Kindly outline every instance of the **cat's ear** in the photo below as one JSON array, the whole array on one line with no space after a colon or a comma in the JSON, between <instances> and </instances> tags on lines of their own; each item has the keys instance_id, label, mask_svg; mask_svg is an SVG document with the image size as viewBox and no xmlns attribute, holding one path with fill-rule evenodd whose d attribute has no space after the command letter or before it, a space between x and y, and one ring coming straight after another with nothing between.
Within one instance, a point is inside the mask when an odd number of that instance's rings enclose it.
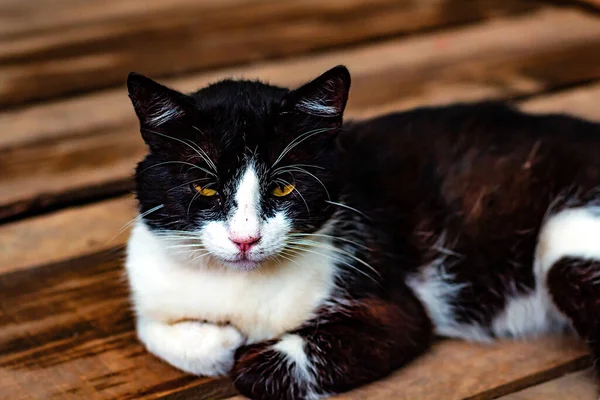
<instances>
[{"instance_id":1,"label":"cat's ear","mask_svg":"<svg viewBox=\"0 0 600 400\"><path fill-rule=\"evenodd\" d=\"M180 118L186 114L194 102L190 97L162 85L143 75L133 72L128 75L127 84L129 97L142 126L156 128L170 121Z\"/></svg>"},{"instance_id":2,"label":"cat's ear","mask_svg":"<svg viewBox=\"0 0 600 400\"><path fill-rule=\"evenodd\" d=\"M295 90L289 93L285 101L285 107L294 109L294 111L310 115L310 116L326 118L338 118L342 117L347 101L350 85L350 74L348 70L345 66L339 65L327 71L315 79Z\"/></svg>"}]
</instances>

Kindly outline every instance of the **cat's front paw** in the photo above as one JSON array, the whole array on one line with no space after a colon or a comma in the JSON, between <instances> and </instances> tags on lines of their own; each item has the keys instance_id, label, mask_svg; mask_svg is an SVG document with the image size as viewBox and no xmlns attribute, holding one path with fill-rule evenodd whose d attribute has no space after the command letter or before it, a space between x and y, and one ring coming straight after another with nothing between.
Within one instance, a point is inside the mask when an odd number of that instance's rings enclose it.
<instances>
[{"instance_id":1,"label":"cat's front paw","mask_svg":"<svg viewBox=\"0 0 600 400\"><path fill-rule=\"evenodd\" d=\"M174 366L186 372L198 375L211 376L225 375L230 371L234 363L235 352L245 341L245 337L235 328L231 326L219 326L213 324L189 321L168 325L160 322L140 320L138 324L138 336L150 352Z\"/></svg>"},{"instance_id":2,"label":"cat's front paw","mask_svg":"<svg viewBox=\"0 0 600 400\"><path fill-rule=\"evenodd\" d=\"M232 379L237 390L242 394L254 400L312 400L324 398L317 386L315 373L317 369L311 364L311 360L304 350L304 341L299 335L285 335L280 339L248 346L244 346L239 349L236 356L236 362L231 372Z\"/></svg>"}]
</instances>

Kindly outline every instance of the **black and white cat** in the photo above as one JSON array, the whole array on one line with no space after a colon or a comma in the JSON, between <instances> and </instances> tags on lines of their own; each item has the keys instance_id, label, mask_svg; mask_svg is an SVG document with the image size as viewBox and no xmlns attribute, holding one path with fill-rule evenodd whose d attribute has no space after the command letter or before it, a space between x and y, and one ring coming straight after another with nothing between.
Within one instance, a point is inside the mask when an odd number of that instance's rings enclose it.
<instances>
[{"instance_id":1,"label":"black and white cat","mask_svg":"<svg viewBox=\"0 0 600 400\"><path fill-rule=\"evenodd\" d=\"M418 109L364 121L341 124L350 84L348 69L339 65L298 89L290 90L252 81L223 80L187 96L137 74L130 74L127 86L150 153L137 167L136 179L140 213L128 245L126 266L136 314L138 335L149 351L184 371L201 375L231 374L238 391L254 399L315 399L342 392L382 377L428 350L435 334L481 341L575 328L590 343L595 357L600 358L600 125L561 115L528 116L499 103L487 103Z\"/></svg>"}]
</instances>

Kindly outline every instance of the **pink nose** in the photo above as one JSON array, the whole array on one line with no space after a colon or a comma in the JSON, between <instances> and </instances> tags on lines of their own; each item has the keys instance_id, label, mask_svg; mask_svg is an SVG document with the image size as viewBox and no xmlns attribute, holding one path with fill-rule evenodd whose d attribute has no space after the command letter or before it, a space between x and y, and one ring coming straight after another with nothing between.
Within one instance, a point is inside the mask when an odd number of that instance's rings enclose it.
<instances>
[{"instance_id":1,"label":"pink nose","mask_svg":"<svg viewBox=\"0 0 600 400\"><path fill-rule=\"evenodd\" d=\"M249 237L240 238L236 237L230 237L230 240L238 247L240 251L244 253L249 251L252 246L259 242L261 238L260 236L256 237L251 236Z\"/></svg>"}]
</instances>

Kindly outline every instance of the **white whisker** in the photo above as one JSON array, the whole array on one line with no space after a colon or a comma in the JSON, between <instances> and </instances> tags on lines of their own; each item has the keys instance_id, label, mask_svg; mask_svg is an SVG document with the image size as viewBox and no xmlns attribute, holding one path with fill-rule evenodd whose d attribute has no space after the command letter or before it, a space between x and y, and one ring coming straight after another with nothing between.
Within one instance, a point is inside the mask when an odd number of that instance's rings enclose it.
<instances>
[{"instance_id":1,"label":"white whisker","mask_svg":"<svg viewBox=\"0 0 600 400\"><path fill-rule=\"evenodd\" d=\"M337 236L317 233L290 233L292 234L288 234L288 236L293 237L309 237L313 236L329 238L349 243L362 248L369 251L369 247L345 238Z\"/></svg>"},{"instance_id":2,"label":"white whisker","mask_svg":"<svg viewBox=\"0 0 600 400\"><path fill-rule=\"evenodd\" d=\"M301 240L289 241L290 244L305 245L331 250L347 256L351 258L365 266L378 275L380 275L378 271L373 267L367 263L363 260L344 250L338 248L332 245L328 245L320 242L304 239Z\"/></svg>"},{"instance_id":3,"label":"white whisker","mask_svg":"<svg viewBox=\"0 0 600 400\"><path fill-rule=\"evenodd\" d=\"M330 198L329 192L323 182L317 177L313 174L307 171L302 168L298 167L292 167L287 169L290 171L294 171L303 173L308 175L315 179L318 183L322 186L326 193L328 198Z\"/></svg>"},{"instance_id":4,"label":"white whisker","mask_svg":"<svg viewBox=\"0 0 600 400\"><path fill-rule=\"evenodd\" d=\"M341 259L325 254L312 250L306 249L305 247L293 246L288 245L288 250L295 250L299 252L307 252L327 258L329 258L340 263L345 265L349 267L353 270L361 274L370 279L375 283L379 284L379 282L371 276L365 272L356 267L349 263Z\"/></svg>"},{"instance_id":5,"label":"white whisker","mask_svg":"<svg viewBox=\"0 0 600 400\"><path fill-rule=\"evenodd\" d=\"M306 207L309 218L310 218L310 210L308 204L305 199L301 192L296 188L293 190L300 196ZM276 178L275 181L277 182L281 182L285 185L291 185L290 183L285 180L281 178Z\"/></svg>"},{"instance_id":6,"label":"white whisker","mask_svg":"<svg viewBox=\"0 0 600 400\"><path fill-rule=\"evenodd\" d=\"M198 178L200 179L195 179L186 183L175 186L168 190L167 189L167 193L171 191L180 187L186 186L198 181L203 181L211 179L209 178Z\"/></svg>"},{"instance_id":7,"label":"white whisker","mask_svg":"<svg viewBox=\"0 0 600 400\"><path fill-rule=\"evenodd\" d=\"M148 170L155 167L168 164L179 164L186 165L192 167L189 169L198 169L208 174L216 177L217 176L213 173L205 169L194 164L188 162L178 161L164 161L166 162L161 162L148 167L138 173L137 175L141 175L142 174Z\"/></svg>"},{"instance_id":8,"label":"white whisker","mask_svg":"<svg viewBox=\"0 0 600 400\"><path fill-rule=\"evenodd\" d=\"M334 202L330 200L326 200L327 203L345 208L349 210L353 211L370 220L370 218L365 214L355 208L352 207L345 204L341 203Z\"/></svg>"},{"instance_id":9,"label":"white whisker","mask_svg":"<svg viewBox=\"0 0 600 400\"><path fill-rule=\"evenodd\" d=\"M217 172L216 167L212 161L208 156L204 150L198 146L194 146L193 142L177 138L155 131L144 128L144 130L179 142L189 147L209 165L209 167L213 169L215 173Z\"/></svg>"},{"instance_id":10,"label":"white whisker","mask_svg":"<svg viewBox=\"0 0 600 400\"><path fill-rule=\"evenodd\" d=\"M114 239L124 232L128 227L137 222L146 216L154 212L163 208L164 206L165 205L161 204L145 212L140 214L132 219L128 222L122 227L119 230L107 243L111 243Z\"/></svg>"},{"instance_id":11,"label":"white whisker","mask_svg":"<svg viewBox=\"0 0 600 400\"><path fill-rule=\"evenodd\" d=\"M335 129L333 128L321 128L317 129L303 133L290 142L284 149L279 156L272 165L271 168L275 167L283 158L288 152L301 143L311 137L315 135L327 131Z\"/></svg>"}]
</instances>

